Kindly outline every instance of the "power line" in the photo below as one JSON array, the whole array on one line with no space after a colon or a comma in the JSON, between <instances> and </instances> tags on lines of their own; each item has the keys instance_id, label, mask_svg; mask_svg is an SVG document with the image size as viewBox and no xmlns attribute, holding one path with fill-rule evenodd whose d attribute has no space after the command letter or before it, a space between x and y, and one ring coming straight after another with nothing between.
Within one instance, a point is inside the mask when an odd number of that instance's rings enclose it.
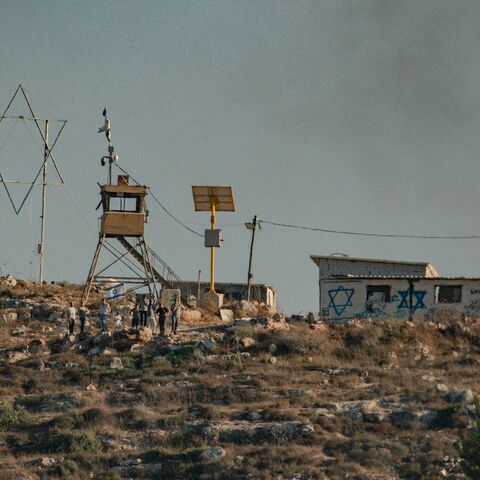
<instances>
[{"instance_id":1,"label":"power line","mask_svg":"<svg viewBox=\"0 0 480 480\"><path fill-rule=\"evenodd\" d=\"M295 225L262 220L259 222L262 223L287 228L299 229L311 231L315 231L327 233L356 236L371 237L392 238L415 239L433 239L456 240L480 239L480 235L454 235L450 236L442 235L415 235L393 234L370 233L364 232L347 231L328 229Z\"/></svg>"},{"instance_id":2,"label":"power line","mask_svg":"<svg viewBox=\"0 0 480 480\"><path fill-rule=\"evenodd\" d=\"M210 223L200 222L195 222L182 220L182 223L189 225L195 225L199 226L210 227ZM217 226L222 228L231 227L240 227L240 226L244 227L245 223L243 222L241 223L221 224L217 224ZM165 220L172 221L171 217L167 217L156 215L150 213L149 216L160 220Z\"/></svg>"},{"instance_id":3,"label":"power line","mask_svg":"<svg viewBox=\"0 0 480 480\"><path fill-rule=\"evenodd\" d=\"M192 229L180 220L165 207L158 199L153 192L149 186L148 188L149 192L154 201L177 223L192 233L203 238L204 235ZM142 185L116 162L115 164L120 170L131 178L138 185Z\"/></svg>"}]
</instances>

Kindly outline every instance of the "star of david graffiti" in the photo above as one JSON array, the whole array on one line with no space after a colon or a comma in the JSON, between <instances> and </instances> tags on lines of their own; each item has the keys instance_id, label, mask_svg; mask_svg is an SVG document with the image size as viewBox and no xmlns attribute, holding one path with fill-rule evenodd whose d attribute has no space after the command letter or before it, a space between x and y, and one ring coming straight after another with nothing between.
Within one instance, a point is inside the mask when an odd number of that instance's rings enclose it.
<instances>
[{"instance_id":1,"label":"star of david graffiti","mask_svg":"<svg viewBox=\"0 0 480 480\"><path fill-rule=\"evenodd\" d=\"M415 303L412 302L412 311L414 312L418 309L427 308L424 302L424 298L426 295L426 291L412 290L412 296L414 297ZM401 291L399 290L398 292L400 296L401 300L397 307L399 309L405 308L409 308L409 296L410 290L405 290Z\"/></svg>"},{"instance_id":2,"label":"star of david graffiti","mask_svg":"<svg viewBox=\"0 0 480 480\"><path fill-rule=\"evenodd\" d=\"M352 306L352 302L351 300L354 292L354 288L345 288L342 286L340 286L336 289L327 291L330 299L328 307L333 307L336 314L341 315L345 311L347 307Z\"/></svg>"}]
</instances>

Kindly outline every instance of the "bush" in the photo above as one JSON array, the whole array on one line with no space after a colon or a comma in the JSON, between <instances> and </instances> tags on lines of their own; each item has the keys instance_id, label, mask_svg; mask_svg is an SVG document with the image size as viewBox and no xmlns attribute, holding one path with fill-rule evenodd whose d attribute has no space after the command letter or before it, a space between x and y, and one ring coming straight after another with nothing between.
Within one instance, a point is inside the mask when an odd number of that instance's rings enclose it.
<instances>
[{"instance_id":1,"label":"bush","mask_svg":"<svg viewBox=\"0 0 480 480\"><path fill-rule=\"evenodd\" d=\"M480 398L475 401L476 417L472 425L467 430L462 440L460 448L461 467L465 475L470 479L480 479Z\"/></svg>"},{"instance_id":2,"label":"bush","mask_svg":"<svg viewBox=\"0 0 480 480\"><path fill-rule=\"evenodd\" d=\"M66 478L71 477L79 472L79 467L77 463L75 461L71 460L66 460L66 461L59 465L58 466L56 470L57 470L57 474L62 478Z\"/></svg>"},{"instance_id":3,"label":"bush","mask_svg":"<svg viewBox=\"0 0 480 480\"><path fill-rule=\"evenodd\" d=\"M57 434L48 435L45 439L43 443L42 449L48 452L55 453L76 453L84 451L89 451L94 452L99 450L101 446L100 443L94 435L88 432L82 431L74 431L72 432L61 432Z\"/></svg>"},{"instance_id":4,"label":"bush","mask_svg":"<svg viewBox=\"0 0 480 480\"><path fill-rule=\"evenodd\" d=\"M30 415L24 407L20 406L13 406L9 404L2 404L0 407L0 430L7 431L14 430L24 425L30 421Z\"/></svg>"}]
</instances>

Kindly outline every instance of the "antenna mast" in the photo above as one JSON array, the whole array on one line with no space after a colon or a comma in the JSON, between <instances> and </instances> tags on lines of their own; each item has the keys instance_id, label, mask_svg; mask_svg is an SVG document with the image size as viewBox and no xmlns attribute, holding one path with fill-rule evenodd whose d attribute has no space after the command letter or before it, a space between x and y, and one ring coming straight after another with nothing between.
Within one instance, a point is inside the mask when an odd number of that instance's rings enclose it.
<instances>
[{"instance_id":1,"label":"antenna mast","mask_svg":"<svg viewBox=\"0 0 480 480\"><path fill-rule=\"evenodd\" d=\"M26 123L26 121L33 121L42 139L44 145L43 160L41 167L36 173L35 177L30 181L14 180L6 180L0 171L0 182L4 187L15 214L19 215L34 186L38 185L42 187L41 209L40 219L41 223L40 236L40 242L37 249L39 257L39 283L43 283L44 277L45 255L45 233L46 211L46 196L47 186L64 186L64 181L52 152L67 122L66 120L53 119L49 118L40 118L35 115L28 99L21 83L17 88L14 94L0 118L0 123L5 119L11 119L20 120ZM7 113L18 93L22 94L31 116L29 117L22 115L12 116L8 116ZM21 184L30 185L24 198L18 207L12 197L8 185L10 184ZM55 122L61 126L50 148L48 141L49 131L49 124ZM53 164L54 170L59 181L58 183L48 183L48 164L50 160ZM44 129L42 132L41 122L44 122ZM40 174L42 174L42 181L38 182Z\"/></svg>"},{"instance_id":2,"label":"antenna mast","mask_svg":"<svg viewBox=\"0 0 480 480\"><path fill-rule=\"evenodd\" d=\"M45 232L46 201L47 176L48 158L48 120L45 121L44 140L44 161L43 165L42 186L42 201L41 214L40 218L41 220L40 243L38 246L38 252L40 257L39 262L39 283L42 284L44 275L44 254Z\"/></svg>"}]
</instances>

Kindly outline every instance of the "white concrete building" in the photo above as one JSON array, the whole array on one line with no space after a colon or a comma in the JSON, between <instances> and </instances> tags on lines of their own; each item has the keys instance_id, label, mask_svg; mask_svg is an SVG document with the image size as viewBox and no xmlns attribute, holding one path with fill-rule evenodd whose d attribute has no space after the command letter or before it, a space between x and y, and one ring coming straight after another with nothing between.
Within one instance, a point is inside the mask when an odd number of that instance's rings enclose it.
<instances>
[{"instance_id":1,"label":"white concrete building","mask_svg":"<svg viewBox=\"0 0 480 480\"><path fill-rule=\"evenodd\" d=\"M323 319L328 321L370 318L384 319L391 318L403 318L408 319L429 318L439 309L461 313L473 317L480 316L480 278L453 277L440 277L432 265L425 262L411 262L331 256L310 256L319 268L319 314Z\"/></svg>"}]
</instances>

